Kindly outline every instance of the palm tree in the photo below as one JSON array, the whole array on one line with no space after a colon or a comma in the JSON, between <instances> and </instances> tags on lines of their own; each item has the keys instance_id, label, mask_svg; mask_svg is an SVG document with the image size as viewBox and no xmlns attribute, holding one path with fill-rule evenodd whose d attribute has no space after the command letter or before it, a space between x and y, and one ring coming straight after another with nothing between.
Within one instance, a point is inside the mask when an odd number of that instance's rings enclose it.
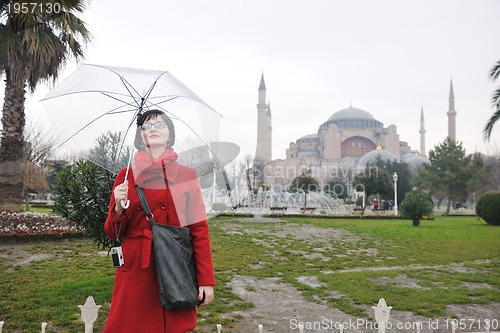
<instances>
[{"instance_id":1,"label":"palm tree","mask_svg":"<svg viewBox=\"0 0 500 333\"><path fill-rule=\"evenodd\" d=\"M90 42L91 36L83 21L74 15L83 12L85 8L84 0L31 0L27 2L8 0L0 0L0 72L5 75L5 94L2 115L2 123L3 127L0 146L0 210L21 211L23 180L22 168L23 162L25 114L24 107L26 88L33 92L39 82L55 81L69 59L73 58L78 61L83 58L83 50L82 43Z\"/></svg>"},{"instance_id":2,"label":"palm tree","mask_svg":"<svg viewBox=\"0 0 500 333\"><path fill-rule=\"evenodd\" d=\"M490 140L492 130L494 125L496 121L500 119L500 86L494 93L492 97L491 101L495 109L495 111L491 118L488 121L483 131L485 136L486 140ZM494 81L500 76L500 61L498 61L491 70L489 74L490 78Z\"/></svg>"}]
</instances>

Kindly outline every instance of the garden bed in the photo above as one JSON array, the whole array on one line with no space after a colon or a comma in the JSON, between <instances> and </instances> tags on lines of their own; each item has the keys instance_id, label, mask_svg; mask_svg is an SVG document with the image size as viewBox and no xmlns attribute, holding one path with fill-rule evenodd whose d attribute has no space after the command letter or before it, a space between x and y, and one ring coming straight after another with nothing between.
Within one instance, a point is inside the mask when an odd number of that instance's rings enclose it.
<instances>
[{"instance_id":1,"label":"garden bed","mask_svg":"<svg viewBox=\"0 0 500 333\"><path fill-rule=\"evenodd\" d=\"M44 213L28 212L6 212L4 211L0 213L0 241L5 242L18 242L41 241L74 238L83 238L85 235L85 230L77 225L73 222L59 216Z\"/></svg>"}]
</instances>

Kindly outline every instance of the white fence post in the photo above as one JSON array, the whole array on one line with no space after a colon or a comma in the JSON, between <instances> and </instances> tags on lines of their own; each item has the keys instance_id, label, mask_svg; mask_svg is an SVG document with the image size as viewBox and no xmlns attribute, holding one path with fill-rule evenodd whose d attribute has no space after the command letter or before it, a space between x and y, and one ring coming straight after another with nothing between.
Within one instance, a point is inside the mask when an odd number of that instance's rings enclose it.
<instances>
[{"instance_id":1,"label":"white fence post","mask_svg":"<svg viewBox=\"0 0 500 333\"><path fill-rule=\"evenodd\" d=\"M93 326L98 317L98 312L101 307L101 305L96 305L96 304L92 296L89 296L86 301L84 305L78 305L78 306L81 310L81 317L83 321L85 324L85 333L92 333L93 331Z\"/></svg>"},{"instance_id":2,"label":"white fence post","mask_svg":"<svg viewBox=\"0 0 500 333\"><path fill-rule=\"evenodd\" d=\"M390 311L393 307L388 307L384 298L381 298L378 303L376 307L372 307L374 310L375 315L375 319L378 325L378 333L385 333L386 324L389 320L390 316Z\"/></svg>"}]
</instances>

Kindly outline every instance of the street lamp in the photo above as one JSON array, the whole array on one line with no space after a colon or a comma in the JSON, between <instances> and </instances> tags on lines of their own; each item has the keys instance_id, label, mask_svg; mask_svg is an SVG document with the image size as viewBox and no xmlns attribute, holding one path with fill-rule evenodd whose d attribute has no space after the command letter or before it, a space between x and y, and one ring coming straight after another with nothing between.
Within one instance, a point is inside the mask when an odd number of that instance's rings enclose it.
<instances>
[{"instance_id":1,"label":"street lamp","mask_svg":"<svg viewBox=\"0 0 500 333\"><path fill-rule=\"evenodd\" d=\"M394 199L395 197L394 204L395 214L397 217L398 213L397 195L397 184L398 176L396 172L395 171L393 175L394 187Z\"/></svg>"}]
</instances>

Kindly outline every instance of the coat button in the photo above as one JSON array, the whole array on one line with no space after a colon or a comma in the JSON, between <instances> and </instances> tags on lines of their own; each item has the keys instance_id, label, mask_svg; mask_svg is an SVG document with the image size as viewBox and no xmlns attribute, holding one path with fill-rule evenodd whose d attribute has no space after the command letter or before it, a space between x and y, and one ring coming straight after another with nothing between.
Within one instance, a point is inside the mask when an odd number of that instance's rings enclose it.
<instances>
[{"instance_id":1,"label":"coat button","mask_svg":"<svg viewBox=\"0 0 500 333\"><path fill-rule=\"evenodd\" d=\"M136 210L141 211L139 210L143 210L143 209L142 205L137 205L136 208Z\"/></svg>"},{"instance_id":2,"label":"coat button","mask_svg":"<svg viewBox=\"0 0 500 333\"><path fill-rule=\"evenodd\" d=\"M163 201L160 205L160 207L162 210L166 210L167 206L165 202L164 204Z\"/></svg>"}]
</instances>

